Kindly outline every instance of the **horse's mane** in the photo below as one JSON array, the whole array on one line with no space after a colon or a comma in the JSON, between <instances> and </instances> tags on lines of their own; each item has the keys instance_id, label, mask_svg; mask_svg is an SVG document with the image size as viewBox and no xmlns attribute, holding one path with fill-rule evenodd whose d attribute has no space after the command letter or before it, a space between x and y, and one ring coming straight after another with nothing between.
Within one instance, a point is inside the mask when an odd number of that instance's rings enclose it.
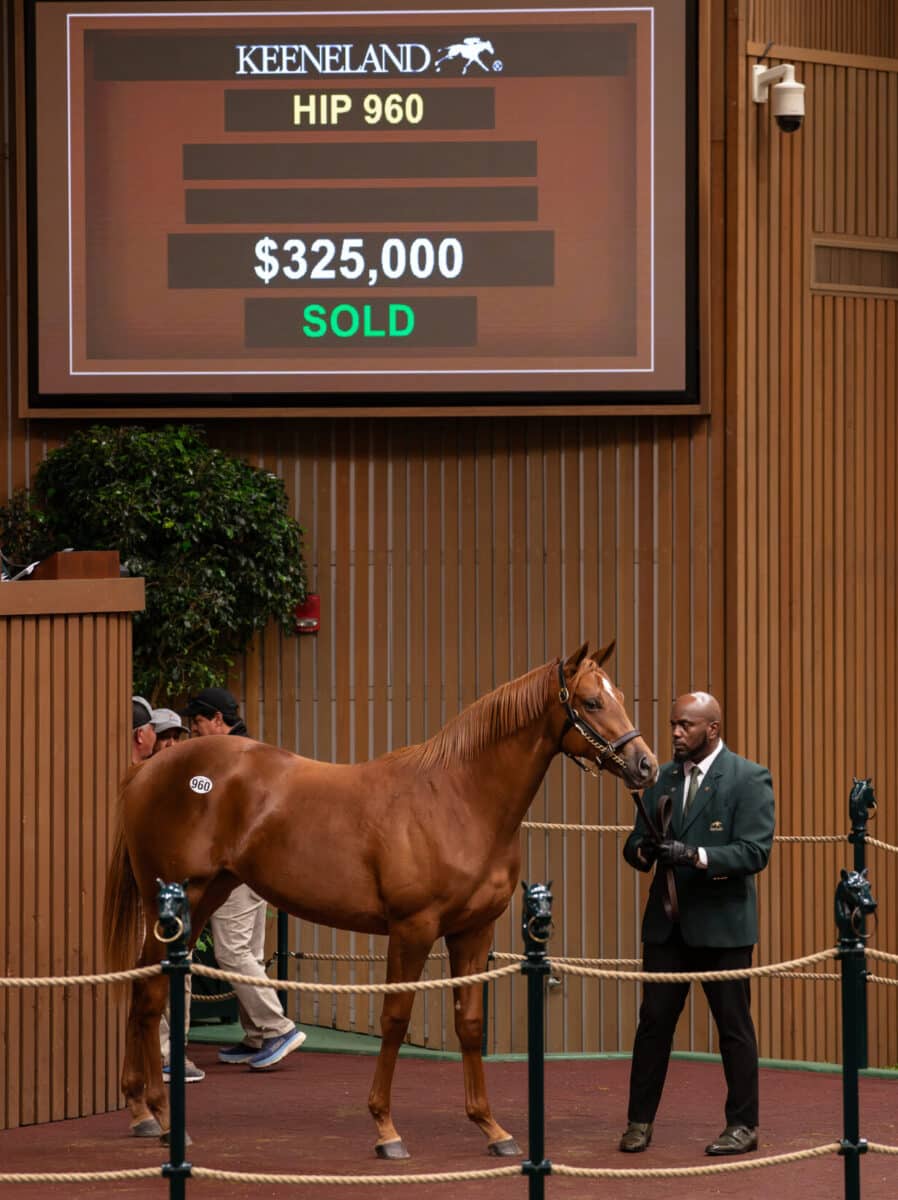
<instances>
[{"instance_id":1,"label":"horse's mane","mask_svg":"<svg viewBox=\"0 0 898 1200\"><path fill-rule=\"evenodd\" d=\"M436 734L427 741L411 749L420 754L421 768L445 767L472 760L484 749L533 721L545 708L551 694L557 666L557 659L502 685L473 702L452 719Z\"/></svg>"}]
</instances>

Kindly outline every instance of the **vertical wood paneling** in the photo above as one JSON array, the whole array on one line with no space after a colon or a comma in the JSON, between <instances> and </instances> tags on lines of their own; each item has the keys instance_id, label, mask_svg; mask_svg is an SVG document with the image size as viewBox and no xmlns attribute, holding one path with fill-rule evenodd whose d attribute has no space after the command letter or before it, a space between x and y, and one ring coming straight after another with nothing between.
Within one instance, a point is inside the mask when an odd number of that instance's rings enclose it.
<instances>
[{"instance_id":1,"label":"vertical wood paneling","mask_svg":"<svg viewBox=\"0 0 898 1200\"><path fill-rule=\"evenodd\" d=\"M130 617L119 614L71 615L30 617L0 616L0 644L4 665L0 710L5 738L0 809L4 814L0 844L5 896L0 956L5 974L17 976L84 974L104 969L99 943L102 894L117 785L127 765L128 733L126 711L131 675ZM118 1105L118 1070L123 1041L123 1012L103 988L4 990L0 1080L0 1122L7 1127L103 1112ZM97 714L121 714L111 721Z\"/></svg>"},{"instance_id":2,"label":"vertical wood paneling","mask_svg":"<svg viewBox=\"0 0 898 1200\"><path fill-rule=\"evenodd\" d=\"M838 0L748 0L748 39L766 44L773 40L774 48L786 46L881 57L898 57L898 25L893 0L854 0L849 4Z\"/></svg>"},{"instance_id":3,"label":"vertical wood paneling","mask_svg":"<svg viewBox=\"0 0 898 1200\"><path fill-rule=\"evenodd\" d=\"M372 469L367 425L329 439L303 438L297 450L297 478L330 481L306 496L311 585L321 590L327 630L298 642L300 689L283 691L284 672L269 670L265 653L248 656L244 686L257 689L264 728L275 728L280 705L299 704L299 720L279 720L282 733L315 727L307 709L339 709L338 728L315 745L283 743L301 752L352 758L429 735L470 699L588 637L594 645L617 635L619 647L610 665L641 728L667 754L667 715L674 692L711 683L694 665L716 662L707 612L717 606L709 560L718 545L709 475L709 431L707 421L502 422L374 426L380 452ZM555 880L558 946L566 953L632 957L636 954L644 884L620 864L620 837L532 832L523 837L523 878ZM627 1049L635 1026L636 988L579 983L550 991L548 1045L565 1052ZM614 780L588 781L561 760L554 764L530 814L533 820L616 823L632 820L632 800ZM521 1050L525 1033L520 980L499 981L492 996L491 1050ZM377 1003L360 1006L325 999L296 1008L302 1019L364 1030L377 1028ZM451 1021L444 998L418 999L409 1037L426 1045L452 1045ZM304 928L298 934L300 947L341 953L383 950L382 941ZM364 680L370 653L377 664L372 689L391 681L377 708L380 734L368 743L369 689ZM682 1049L709 1048L704 999L682 1035ZM301 978L378 978L381 967L364 973L345 965L302 968ZM496 934L496 949L519 951L518 899ZM359 563L371 564L361 584ZM331 562L326 590L322 564Z\"/></svg>"},{"instance_id":4,"label":"vertical wood paneling","mask_svg":"<svg viewBox=\"0 0 898 1200\"><path fill-rule=\"evenodd\" d=\"M894 788L894 707L885 671L893 659L897 611L894 590L885 583L895 572L894 468L888 452L895 447L894 360L895 299L810 293L809 245L814 234L889 238L898 205L896 185L896 73L877 67L803 61L808 118L800 135L783 138L765 110L746 109L739 171L744 212L743 236L744 345L731 406L731 493L736 515L726 549L738 582L725 611L734 642L738 701L731 741L742 751L772 765L779 804L781 833L843 832L847 827L847 797L853 775L872 775L879 795L889 796ZM850 846L778 846L770 870L761 878L762 956L767 960L794 957L832 941L834 931L827 903L841 867L852 865ZM758 987L759 1030L766 1052L829 1061L840 1058L839 997L830 984L780 986L772 981ZM892 1064L897 1052L895 1007L871 988L871 1063ZM868 852L871 874L881 905L893 903L896 877L884 855ZM895 815L880 811L878 838L895 843ZM879 944L894 953L896 924L880 925Z\"/></svg>"}]
</instances>

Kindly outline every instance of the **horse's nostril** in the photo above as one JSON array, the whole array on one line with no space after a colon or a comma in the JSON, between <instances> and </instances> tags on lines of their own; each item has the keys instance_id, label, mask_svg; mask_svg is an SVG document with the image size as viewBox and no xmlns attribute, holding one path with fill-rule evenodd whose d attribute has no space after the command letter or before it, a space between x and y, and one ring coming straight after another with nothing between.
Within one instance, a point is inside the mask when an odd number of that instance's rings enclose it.
<instances>
[{"instance_id":1,"label":"horse's nostril","mask_svg":"<svg viewBox=\"0 0 898 1200\"><path fill-rule=\"evenodd\" d=\"M653 768L652 763L649 757L643 754L639 762L639 770L642 777L647 778L653 774Z\"/></svg>"}]
</instances>

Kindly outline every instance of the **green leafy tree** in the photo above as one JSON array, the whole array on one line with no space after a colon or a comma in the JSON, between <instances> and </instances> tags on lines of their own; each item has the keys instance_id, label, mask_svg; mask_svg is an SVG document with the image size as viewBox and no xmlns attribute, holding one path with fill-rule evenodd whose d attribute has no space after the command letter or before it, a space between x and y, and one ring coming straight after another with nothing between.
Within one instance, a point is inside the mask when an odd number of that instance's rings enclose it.
<instances>
[{"instance_id":1,"label":"green leafy tree","mask_svg":"<svg viewBox=\"0 0 898 1200\"><path fill-rule=\"evenodd\" d=\"M54 549L117 549L129 574L146 579L146 609L134 617L134 682L136 690L154 701L182 696L201 687L224 682L230 666L271 618L279 621L286 633L294 632L294 609L306 597L301 528L291 516L282 479L208 445L201 431L187 426L155 428L97 426L75 434L37 467L30 496L18 493L0 513L0 543L7 557L30 561Z\"/></svg>"}]
</instances>

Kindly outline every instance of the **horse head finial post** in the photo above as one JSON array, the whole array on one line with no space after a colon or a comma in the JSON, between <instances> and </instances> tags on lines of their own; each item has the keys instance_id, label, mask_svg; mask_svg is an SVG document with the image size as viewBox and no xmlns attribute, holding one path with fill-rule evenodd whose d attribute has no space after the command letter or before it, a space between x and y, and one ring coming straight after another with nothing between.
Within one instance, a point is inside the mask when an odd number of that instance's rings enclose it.
<instances>
[{"instance_id":1,"label":"horse head finial post","mask_svg":"<svg viewBox=\"0 0 898 1200\"><path fill-rule=\"evenodd\" d=\"M544 1200L545 1178L551 1171L551 1164L544 1156L545 1124L544 1069L544 1032L545 980L551 970L546 954L546 946L552 932L552 904L551 883L528 885L525 881L522 885L525 897L522 924L526 958L521 970L527 978L528 998L528 1096L529 1118L529 1157L522 1165L522 1170L529 1178L529 1200Z\"/></svg>"},{"instance_id":2,"label":"horse head finial post","mask_svg":"<svg viewBox=\"0 0 898 1200\"><path fill-rule=\"evenodd\" d=\"M545 959L545 947L553 930L551 881L547 884L522 885L525 893L525 901L522 922L522 930L528 959Z\"/></svg>"},{"instance_id":3,"label":"horse head finial post","mask_svg":"<svg viewBox=\"0 0 898 1200\"><path fill-rule=\"evenodd\" d=\"M835 916L840 935L840 946L845 949L853 948L856 942L864 942L864 925L866 917L874 915L878 905L873 896L866 868L861 871L841 871L841 877L835 893Z\"/></svg>"},{"instance_id":4,"label":"horse head finial post","mask_svg":"<svg viewBox=\"0 0 898 1200\"><path fill-rule=\"evenodd\" d=\"M845 1159L845 1200L860 1200L860 1175L859 1156L867 1151L867 1141L859 1136L859 1070L866 1065L866 977L864 947L864 924L866 917L874 914L877 906L872 894L866 871L843 871L835 895L835 916L840 938L843 1062L843 1137L839 1150Z\"/></svg>"},{"instance_id":5,"label":"horse head finial post","mask_svg":"<svg viewBox=\"0 0 898 1200\"><path fill-rule=\"evenodd\" d=\"M877 807L871 778L854 778L849 797L849 812L851 823L851 830L848 839L854 846L854 869L859 872L863 871L866 865L865 858L865 846L868 821L873 818Z\"/></svg>"},{"instance_id":6,"label":"horse head finial post","mask_svg":"<svg viewBox=\"0 0 898 1200\"><path fill-rule=\"evenodd\" d=\"M185 978L190 972L189 946L191 930L190 910L186 889L188 884L169 883L157 878L157 919L155 927L156 938L167 945L167 956L162 963L163 971L169 978L170 1040L170 1102L171 1124L168 1134L170 1160L162 1166L162 1174L170 1180L170 1200L183 1200L192 1165L184 1159L187 1144L185 1090L185 1029L186 997Z\"/></svg>"},{"instance_id":7,"label":"horse head finial post","mask_svg":"<svg viewBox=\"0 0 898 1200\"><path fill-rule=\"evenodd\" d=\"M157 877L157 909L158 917L155 928L155 933L157 940L169 946L168 957L170 961L186 961L191 930L190 911L186 891L186 884L166 883Z\"/></svg>"}]
</instances>

